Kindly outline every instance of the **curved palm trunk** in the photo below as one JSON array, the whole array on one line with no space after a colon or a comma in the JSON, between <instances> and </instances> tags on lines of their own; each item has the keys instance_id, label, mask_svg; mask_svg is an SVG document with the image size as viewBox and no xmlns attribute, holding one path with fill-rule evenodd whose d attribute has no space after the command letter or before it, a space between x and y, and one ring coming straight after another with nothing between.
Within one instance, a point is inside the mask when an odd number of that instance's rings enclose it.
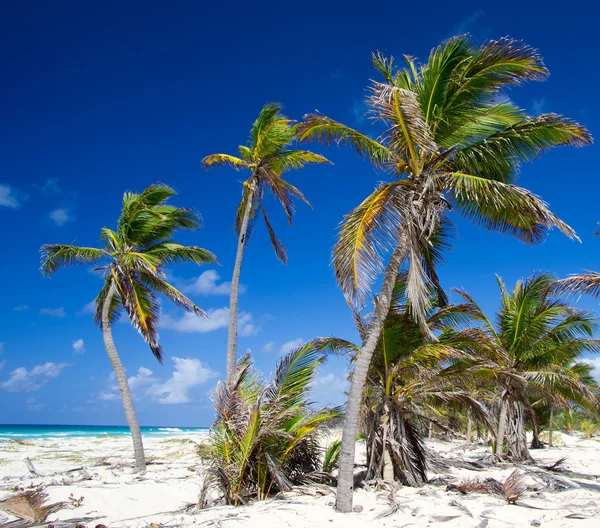
<instances>
[{"instance_id":1,"label":"curved palm trunk","mask_svg":"<svg viewBox=\"0 0 600 528\"><path fill-rule=\"evenodd\" d=\"M245 209L239 236L235 262L234 267L231 284L228 332L227 359L227 383L231 382L235 375L236 369L237 333L238 315L239 293L239 286L242 262L253 197L256 190L256 181L252 179L246 202Z\"/></svg>"},{"instance_id":2,"label":"curved palm trunk","mask_svg":"<svg viewBox=\"0 0 600 528\"><path fill-rule=\"evenodd\" d=\"M363 391L372 357L381 333L384 321L388 314L390 308L393 290L399 271L406 254L404 237L401 237L386 267L382 286L373 317L368 329L365 341L356 360L345 412L339 466L336 505L336 509L341 512L348 512L352 511L354 480L354 468L356 439Z\"/></svg>"},{"instance_id":3,"label":"curved palm trunk","mask_svg":"<svg viewBox=\"0 0 600 528\"><path fill-rule=\"evenodd\" d=\"M517 462L529 462L533 461L528 448L526 435L525 418L525 409L523 404L518 401L513 401L508 405L507 416L507 457L511 460Z\"/></svg>"},{"instance_id":4,"label":"curved palm trunk","mask_svg":"<svg viewBox=\"0 0 600 528\"><path fill-rule=\"evenodd\" d=\"M126 374L119 357L112 336L112 331L109 319L110 306L116 292L114 284L112 284L104 303L102 310L102 329L104 342L107 354L113 367L119 389L126 418L132 436L134 449L135 461L136 466L135 471L143 474L146 470L146 464L141 433L134 407L129 386L127 380Z\"/></svg>"},{"instance_id":5,"label":"curved palm trunk","mask_svg":"<svg viewBox=\"0 0 600 528\"><path fill-rule=\"evenodd\" d=\"M505 434L506 430L507 412L507 395L503 395L500 401L500 405L499 414L496 433L496 439L495 454L502 456L503 452Z\"/></svg>"},{"instance_id":6,"label":"curved palm trunk","mask_svg":"<svg viewBox=\"0 0 600 528\"><path fill-rule=\"evenodd\" d=\"M553 447L553 430L554 412L554 408L552 405L551 408L549 422L549 430L548 428L549 436L549 447Z\"/></svg>"}]
</instances>

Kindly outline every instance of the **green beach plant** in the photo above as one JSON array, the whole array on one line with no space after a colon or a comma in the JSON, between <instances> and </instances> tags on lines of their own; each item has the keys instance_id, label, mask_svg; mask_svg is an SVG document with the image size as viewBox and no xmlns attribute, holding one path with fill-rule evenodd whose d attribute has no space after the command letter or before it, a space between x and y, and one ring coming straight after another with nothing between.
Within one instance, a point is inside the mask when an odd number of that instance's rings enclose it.
<instances>
[{"instance_id":1,"label":"green beach plant","mask_svg":"<svg viewBox=\"0 0 600 528\"><path fill-rule=\"evenodd\" d=\"M397 70L393 58L378 53L373 55L373 64L383 80L371 82L367 104L374 123L382 126L377 139L321 114L308 115L298 129L298 140L350 145L386 178L367 198L344 218L333 254L333 265L338 283L349 301L360 309L383 272L383 277L375 309L355 364L346 408L336 506L340 512L352 511L355 445L363 393L370 367L391 303L396 278L403 263L408 266L408 293L411 315L419 322L424 334L430 334L425 321L429 306L427 283L432 283L441 291L436 269L447 246L451 210L487 229L513 236L528 244L540 243L550 229L557 228L570 238L575 238L575 232L550 211L546 203L528 190L515 185L519 166L560 145L583 146L591 142L590 132L576 122L553 113L532 117L505 97L506 88L546 79L548 71L537 51L521 42L506 38L476 46L465 36L457 36L433 49L426 63L420 64L406 55L406 68Z\"/></svg>"},{"instance_id":2,"label":"green beach plant","mask_svg":"<svg viewBox=\"0 0 600 528\"><path fill-rule=\"evenodd\" d=\"M196 246L184 246L171 240L176 232L185 229L197 229L200 225L200 217L194 210L167 205L167 200L175 195L175 191L166 185L153 184L139 194L126 192L123 197L123 204L116 231L105 227L101 229L100 237L104 244L103 248L84 247L60 244L47 244L41 247L41 272L48 277L61 267L78 264L94 264L104 275L104 284L95 302L96 308L94 320L102 330L105 347L115 373L126 417L133 439L136 471L145 472L146 464L142 439L126 375L112 337L112 325L118 318L122 310L126 312L132 325L147 343L157 360L162 363L162 349L158 342L157 326L160 310L158 295L163 295L182 308L199 316L206 316L199 307L167 281L163 268L169 264L190 262L200 264L216 262L216 258L211 252Z\"/></svg>"},{"instance_id":3,"label":"green beach plant","mask_svg":"<svg viewBox=\"0 0 600 528\"><path fill-rule=\"evenodd\" d=\"M292 485L309 482L322 477L321 468L322 449L319 440L327 425L340 417L340 408L314 409L309 399L309 391L318 369L325 359L321 351L308 344L291 351L279 361L273 379L267 382L254 370L252 358L246 354L238 363L234 378L228 382L220 382L213 396L217 416L211 432L210 443L213 458L212 477L223 493L226 503L234 505L244 504L252 499L265 500L274 493L291 489Z\"/></svg>"},{"instance_id":4,"label":"green beach plant","mask_svg":"<svg viewBox=\"0 0 600 528\"><path fill-rule=\"evenodd\" d=\"M311 207L308 201L300 190L282 178L287 172L300 169L309 164L317 164L330 163L322 156L309 151L289 148L295 139L296 127L293 121L281 114L282 106L271 102L263 107L250 132L250 138L247 144L238 146L239 157L227 154L213 154L205 157L202 162L205 168L226 165L238 171L247 171L251 174L243 183L242 199L237 210L234 226L238 239L237 250L231 284L229 315L227 357L227 379L232 380L235 373L237 356L237 335L239 292L239 286L243 254L252 233L256 216L262 216L276 255L283 263L287 263L287 250L276 235L267 215L263 202L267 190L280 202L291 226L294 212L294 200L299 199Z\"/></svg>"}]
</instances>

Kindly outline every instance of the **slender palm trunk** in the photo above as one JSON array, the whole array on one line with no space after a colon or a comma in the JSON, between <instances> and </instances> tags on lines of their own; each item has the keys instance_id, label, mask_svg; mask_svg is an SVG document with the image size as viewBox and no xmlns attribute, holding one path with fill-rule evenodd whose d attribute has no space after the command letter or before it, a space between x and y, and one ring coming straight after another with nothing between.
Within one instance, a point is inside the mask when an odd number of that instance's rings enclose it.
<instances>
[{"instance_id":1,"label":"slender palm trunk","mask_svg":"<svg viewBox=\"0 0 600 528\"><path fill-rule=\"evenodd\" d=\"M229 313L228 338L227 353L227 382L229 383L235 375L237 355L236 356L237 346L238 306L239 302L239 286L242 262L253 198L256 190L256 181L252 178L247 198L238 240L238 244L231 285Z\"/></svg>"},{"instance_id":2,"label":"slender palm trunk","mask_svg":"<svg viewBox=\"0 0 600 528\"><path fill-rule=\"evenodd\" d=\"M495 454L502 456L503 452L503 448L506 429L507 413L507 403L508 395L504 395L501 397L496 436L496 443Z\"/></svg>"},{"instance_id":3,"label":"slender palm trunk","mask_svg":"<svg viewBox=\"0 0 600 528\"><path fill-rule=\"evenodd\" d=\"M549 447L553 447L553 428L554 412L554 408L555 407L551 406L551 409L549 421Z\"/></svg>"},{"instance_id":4,"label":"slender palm trunk","mask_svg":"<svg viewBox=\"0 0 600 528\"><path fill-rule=\"evenodd\" d=\"M341 512L352 512L354 480L354 468L356 439L363 391L372 357L381 333L384 321L389 312L393 290L399 270L406 255L405 240L401 237L387 265L380 294L376 306L374 315L368 329L365 341L356 360L346 407L339 464L336 505L336 509Z\"/></svg>"},{"instance_id":5,"label":"slender palm trunk","mask_svg":"<svg viewBox=\"0 0 600 528\"><path fill-rule=\"evenodd\" d=\"M471 441L472 429L472 418L470 410L467 410L467 424L466 441L466 445L470 445Z\"/></svg>"},{"instance_id":6,"label":"slender palm trunk","mask_svg":"<svg viewBox=\"0 0 600 528\"><path fill-rule=\"evenodd\" d=\"M109 319L110 306L116 292L114 284L112 284L104 303L102 310L102 325L103 337L106 351L115 373L116 379L120 392L123 406L127 422L132 436L135 459L135 471L143 474L146 470L146 464L142 438L131 395L130 389L127 380L126 374L119 357L112 336L112 331Z\"/></svg>"}]
</instances>

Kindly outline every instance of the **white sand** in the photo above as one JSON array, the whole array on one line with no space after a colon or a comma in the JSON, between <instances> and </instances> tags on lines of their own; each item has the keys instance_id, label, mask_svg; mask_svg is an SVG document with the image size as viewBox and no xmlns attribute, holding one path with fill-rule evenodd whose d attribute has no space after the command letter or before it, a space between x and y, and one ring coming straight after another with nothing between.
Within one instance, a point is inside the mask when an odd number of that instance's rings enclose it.
<instances>
[{"instance_id":1,"label":"white sand","mask_svg":"<svg viewBox=\"0 0 600 528\"><path fill-rule=\"evenodd\" d=\"M165 438L145 438L147 457L157 463L149 465L145 476L133 475L130 461L132 456L131 441L126 437L38 440L32 445L20 445L10 442L0 443L0 501L15 493L15 487L44 486L52 502L84 497L80 505L53 513L46 522L84 517L94 517L85 524L92 528L100 523L108 526L133 528L144 527L151 523L161 523L165 526L270 527L315 527L351 528L365 526L398 527L426 526L484 528L515 526L572 527L600 527L600 441L569 437L563 433L564 447L532 451L534 458L544 466L564 456L568 457L563 468L588 477L570 475L566 482L577 487L563 491L527 491L516 505L509 505L500 497L480 494L462 495L446 491L441 485L418 488L403 488L394 493L399 510L383 519L375 517L390 510L390 491L357 489L353 503L362 507L361 513L341 514L334 511L334 488L319 491L315 488L290 492L269 500L238 508L219 506L193 514L182 513L186 504L196 503L201 484L203 467L195 453L196 443L203 440L202 435L187 435ZM467 450L461 442L436 442L427 443L443 457L476 461L490 450L486 446L474 446ZM440 470L440 476L460 478L490 476L502 480L512 471L513 467L497 467L479 471L451 468ZM22 461L29 456L40 476L32 475ZM543 484L541 478L531 477L528 482L540 489ZM0 525L13 517L0 513ZM565 518L572 513L583 514L584 519ZM453 502L462 504L467 510L452 506ZM364 447L359 452L359 463L364 457ZM97 465L103 457L108 465ZM83 466L85 471L68 471Z\"/></svg>"}]
</instances>

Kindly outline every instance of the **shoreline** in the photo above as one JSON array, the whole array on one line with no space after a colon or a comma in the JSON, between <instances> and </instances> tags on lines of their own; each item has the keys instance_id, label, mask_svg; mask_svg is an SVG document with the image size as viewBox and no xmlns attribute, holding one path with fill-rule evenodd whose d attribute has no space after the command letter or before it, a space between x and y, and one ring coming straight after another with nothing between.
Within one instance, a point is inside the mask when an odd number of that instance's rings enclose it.
<instances>
[{"instance_id":1,"label":"shoreline","mask_svg":"<svg viewBox=\"0 0 600 528\"><path fill-rule=\"evenodd\" d=\"M191 513L191 505L197 502L207 468L196 454L197 447L207 436L199 433L144 438L149 465L146 475L133 474L131 439L127 437L71 438L38 440L24 443L0 442L0 501L21 490L43 488L49 495L48 502L66 501L68 506L52 514L42 524L80 519L87 527L99 524L140 528L152 523L182 526L287 526L293 528L328 525L335 528L415 526L476 527L527 526L539 521L543 527L596 526L600 518L600 441L561 435L566 446L531 451L539 466L550 465L565 456L564 468L579 477L556 476L574 485L562 491L543 489L542 478L526 473L530 488L514 506L497 496L478 494L463 495L445 491L444 485L427 485L420 488L402 487L394 492L375 483L355 491L355 505L362 507L360 513L341 514L334 511L335 489L329 486L308 485L261 502L239 507L219 506ZM492 477L503 481L516 466L505 464L475 469L477 464L489 451L489 447L477 444L466 446L463 441L426 441L427 446L438 455L439 467L429 475L445 481ZM360 442L357 460L359 465L364 458L364 443ZM32 474L22 460L28 457L38 475ZM574 520L566 517L575 513L586 517ZM0 525L13 519L8 515L0 520Z\"/></svg>"}]
</instances>

